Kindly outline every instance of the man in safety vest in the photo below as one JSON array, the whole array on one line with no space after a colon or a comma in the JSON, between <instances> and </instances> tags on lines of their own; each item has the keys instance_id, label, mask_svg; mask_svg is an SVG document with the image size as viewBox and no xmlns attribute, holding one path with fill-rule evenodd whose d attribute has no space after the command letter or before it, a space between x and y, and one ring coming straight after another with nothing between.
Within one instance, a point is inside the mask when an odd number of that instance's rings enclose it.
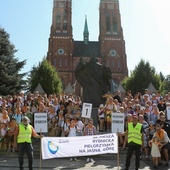
<instances>
[{"instance_id":1,"label":"man in safety vest","mask_svg":"<svg viewBox=\"0 0 170 170\"><path fill-rule=\"evenodd\" d=\"M33 149L32 142L31 138L32 136L36 138L42 138L42 135L38 135L35 131L35 130L29 123L30 121L28 117L27 116L23 116L22 121L23 122L19 124L15 131L14 138L14 147L18 149L18 155L20 170L22 170L24 169L23 164L24 163L23 160L24 152L26 151L28 158L28 162L29 170L31 170L34 168L32 167L33 161Z\"/></svg>"},{"instance_id":2,"label":"man in safety vest","mask_svg":"<svg viewBox=\"0 0 170 170\"><path fill-rule=\"evenodd\" d=\"M135 166L136 166L135 170L138 170L140 165L140 158L141 152L141 148L143 145L143 130L144 132L142 124L138 122L138 116L137 114L133 114L133 121L129 123L128 122L127 130L123 133L118 135L122 136L127 135L128 143L128 148L126 157L125 170L129 170L130 165L130 161L133 153L135 150L135 158L136 158L135 162Z\"/></svg>"}]
</instances>

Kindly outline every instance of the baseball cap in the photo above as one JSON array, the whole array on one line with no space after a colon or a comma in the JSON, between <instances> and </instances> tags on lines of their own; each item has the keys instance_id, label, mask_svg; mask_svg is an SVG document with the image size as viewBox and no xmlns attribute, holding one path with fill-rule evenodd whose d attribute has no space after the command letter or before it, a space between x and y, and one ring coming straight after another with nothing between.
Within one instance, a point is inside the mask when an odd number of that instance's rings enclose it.
<instances>
[{"instance_id":1,"label":"baseball cap","mask_svg":"<svg viewBox=\"0 0 170 170\"><path fill-rule=\"evenodd\" d=\"M104 107L104 105L102 104L100 104L100 108Z\"/></svg>"},{"instance_id":2,"label":"baseball cap","mask_svg":"<svg viewBox=\"0 0 170 170\"><path fill-rule=\"evenodd\" d=\"M137 114L133 114L134 115L131 117L136 118L138 119L138 115Z\"/></svg>"},{"instance_id":3,"label":"baseball cap","mask_svg":"<svg viewBox=\"0 0 170 170\"><path fill-rule=\"evenodd\" d=\"M24 121L30 121L28 117L27 116L23 116L22 119Z\"/></svg>"}]
</instances>

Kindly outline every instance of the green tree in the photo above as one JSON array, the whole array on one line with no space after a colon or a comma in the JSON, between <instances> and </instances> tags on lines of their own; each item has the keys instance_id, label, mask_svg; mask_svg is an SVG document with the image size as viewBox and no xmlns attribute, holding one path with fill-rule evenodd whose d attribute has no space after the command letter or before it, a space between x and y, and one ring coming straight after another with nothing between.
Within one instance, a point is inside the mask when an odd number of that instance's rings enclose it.
<instances>
[{"instance_id":1,"label":"green tree","mask_svg":"<svg viewBox=\"0 0 170 170\"><path fill-rule=\"evenodd\" d=\"M0 95L4 95L5 96L10 94L11 95L18 93L22 90L25 89L26 84L26 80L23 80L23 79L26 74L27 73L18 74L26 63L26 60L22 61L18 62L20 61L13 55L18 51L14 48L16 47L10 42L10 37L8 33L2 28L0 26Z\"/></svg>"},{"instance_id":2,"label":"green tree","mask_svg":"<svg viewBox=\"0 0 170 170\"><path fill-rule=\"evenodd\" d=\"M33 92L39 83L41 85L46 94L57 94L61 93L62 89L62 83L60 78L54 67L44 58L42 62L40 62L38 66L33 66L33 67L30 73L30 79L29 77L30 85L30 91Z\"/></svg>"},{"instance_id":3,"label":"green tree","mask_svg":"<svg viewBox=\"0 0 170 170\"><path fill-rule=\"evenodd\" d=\"M159 90L161 79L160 81L160 76L157 74L156 73L154 68L150 66L149 62L145 62L144 60L141 60L139 63L131 73L130 77L126 77L122 82L123 87L128 91L129 90L131 90L133 95L134 94L137 92L141 92L144 93L144 91L148 86L151 82L157 90L158 88Z\"/></svg>"},{"instance_id":4,"label":"green tree","mask_svg":"<svg viewBox=\"0 0 170 170\"><path fill-rule=\"evenodd\" d=\"M160 88L163 95L168 94L166 93L170 92L170 75L167 75L163 82L162 83Z\"/></svg>"},{"instance_id":5,"label":"green tree","mask_svg":"<svg viewBox=\"0 0 170 170\"><path fill-rule=\"evenodd\" d=\"M160 77L162 83L165 79L165 77L162 72L159 73Z\"/></svg>"}]
</instances>

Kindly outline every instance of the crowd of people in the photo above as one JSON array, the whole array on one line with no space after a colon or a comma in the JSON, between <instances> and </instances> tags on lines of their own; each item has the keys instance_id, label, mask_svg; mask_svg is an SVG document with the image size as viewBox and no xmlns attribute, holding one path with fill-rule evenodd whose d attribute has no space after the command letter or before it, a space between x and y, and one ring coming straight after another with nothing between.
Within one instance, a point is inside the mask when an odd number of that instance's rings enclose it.
<instances>
[{"instance_id":1,"label":"crowd of people","mask_svg":"<svg viewBox=\"0 0 170 170\"><path fill-rule=\"evenodd\" d=\"M5 96L7 97L0 96L0 140L0 149L3 149L8 152L16 152L13 144L14 140L14 134L15 130L22 120L23 115L29 118L31 126L34 126L34 113L42 113L46 112L48 119L48 131L47 136L66 137L88 135L92 135L96 134L97 129L93 124L93 120L90 125L87 120L82 117L82 102L80 97L72 94L67 95L63 92L58 95L52 94L48 96L45 94L41 94L40 95L38 91L34 93L28 93L20 92L20 94L12 96L11 95ZM170 130L170 115L167 114L167 110L170 106L170 92L163 97L159 91L155 93L151 94L148 89L145 89L144 95L139 92L134 95L131 94L131 91L128 91L126 95L122 98L120 91L116 91L115 95L111 94L103 95L106 99L105 103L101 103L98 109L98 115L99 131L105 132L107 133L111 132L111 116L112 112L116 112L125 115L125 129L127 131L128 123L133 122L133 115L138 115L138 122L142 124L144 135L142 149L146 160L149 159L150 154L152 153L150 148L154 145L155 138L152 137L156 135L160 144L159 148L161 156L158 160L154 161L155 167L162 162L160 162L161 157L166 161L166 166L169 159L169 152L168 154L170 148L169 144ZM119 136L119 145L123 148L127 147L128 136ZM166 139L163 139L163 134L167 134ZM88 161L92 159L89 157Z\"/></svg>"}]
</instances>

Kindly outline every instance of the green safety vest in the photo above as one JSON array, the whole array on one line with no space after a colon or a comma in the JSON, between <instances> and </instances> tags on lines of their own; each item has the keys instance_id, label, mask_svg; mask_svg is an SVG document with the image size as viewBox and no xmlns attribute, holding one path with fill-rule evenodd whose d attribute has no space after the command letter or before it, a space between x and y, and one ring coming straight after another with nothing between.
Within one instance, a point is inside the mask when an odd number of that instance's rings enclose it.
<instances>
[{"instance_id":1,"label":"green safety vest","mask_svg":"<svg viewBox=\"0 0 170 170\"><path fill-rule=\"evenodd\" d=\"M142 136L141 132L142 124L138 123L137 123L135 127L133 127L133 123L128 123L128 143L132 142L137 144L142 145Z\"/></svg>"},{"instance_id":2,"label":"green safety vest","mask_svg":"<svg viewBox=\"0 0 170 170\"><path fill-rule=\"evenodd\" d=\"M23 142L31 143L32 130L32 126L30 125L28 125L25 129L25 127L22 123L20 124L19 125L19 133L17 139L17 143L25 143Z\"/></svg>"}]
</instances>

